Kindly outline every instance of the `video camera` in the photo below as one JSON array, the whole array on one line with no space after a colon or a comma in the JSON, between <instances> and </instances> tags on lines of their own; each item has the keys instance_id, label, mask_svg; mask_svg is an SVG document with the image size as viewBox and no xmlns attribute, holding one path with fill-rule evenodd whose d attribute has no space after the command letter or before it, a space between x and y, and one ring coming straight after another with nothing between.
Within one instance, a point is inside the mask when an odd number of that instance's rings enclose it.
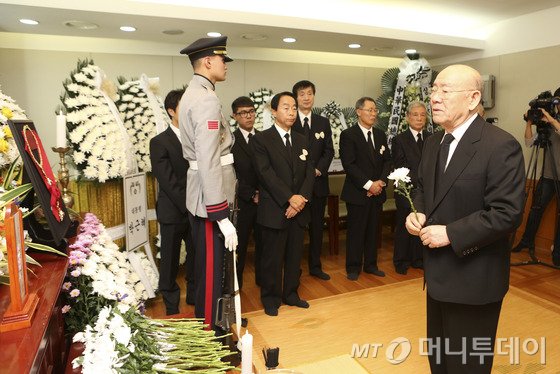
<instances>
[{"instance_id":1,"label":"video camera","mask_svg":"<svg viewBox=\"0 0 560 374\"><path fill-rule=\"evenodd\" d=\"M560 102L560 97L552 95L551 91L545 91L540 93L537 97L529 102L530 109L528 111L526 115L524 115L524 120L526 121L530 120L534 124L538 126L541 125L546 125L546 122L542 121L544 115L540 109L541 108L545 110L549 113L554 116L556 113L556 107Z\"/></svg>"}]
</instances>

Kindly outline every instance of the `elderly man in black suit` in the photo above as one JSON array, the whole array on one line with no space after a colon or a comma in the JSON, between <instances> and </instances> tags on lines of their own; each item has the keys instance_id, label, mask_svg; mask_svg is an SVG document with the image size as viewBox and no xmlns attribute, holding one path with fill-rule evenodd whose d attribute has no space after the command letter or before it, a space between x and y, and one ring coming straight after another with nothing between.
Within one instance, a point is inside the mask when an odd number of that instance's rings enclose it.
<instances>
[{"instance_id":1,"label":"elderly man in black suit","mask_svg":"<svg viewBox=\"0 0 560 374\"><path fill-rule=\"evenodd\" d=\"M293 87L292 92L296 98L298 106L298 115L292 129L304 135L308 140L315 172L315 179L312 199L309 203L311 214L311 220L309 226L309 236L310 240L308 260L309 274L323 280L329 280L330 276L323 271L320 257L322 248L323 239L324 217L327 197L329 193L328 170L334 155L331 126L327 118L312 113L316 91L315 86L312 82L304 80L296 83Z\"/></svg>"},{"instance_id":2,"label":"elderly man in black suit","mask_svg":"<svg viewBox=\"0 0 560 374\"><path fill-rule=\"evenodd\" d=\"M452 65L441 71L434 82L431 94L431 103L434 122L442 126L445 130L426 139L418 176L418 188L414 200L418 213L407 216L406 227L411 234L419 235L424 245L424 266L427 289L427 336L433 342L429 360L432 373L491 373L494 343L503 298L509 288L510 256L509 234L517 228L521 221L523 212L525 183L523 154L519 142L505 131L484 121L477 113L477 106L481 99L482 81L478 71L464 65ZM464 352L464 356L452 352Z\"/></svg>"},{"instance_id":3,"label":"elderly man in black suit","mask_svg":"<svg viewBox=\"0 0 560 374\"><path fill-rule=\"evenodd\" d=\"M239 127L233 133L235 140L232 150L234 157L234 165L238 181L238 189L237 193L239 210L237 221L237 228L239 241L237 251L237 273L240 290L243 283L243 275L249 239L252 231L255 245L254 259L255 269L255 280L258 286L260 282L260 275L261 235L259 226L256 222L257 208L259 201L258 178L253 161L254 156L249 144L256 133L254 126L256 114L253 101L249 97L241 96L234 100L232 104L232 115Z\"/></svg>"},{"instance_id":4,"label":"elderly man in black suit","mask_svg":"<svg viewBox=\"0 0 560 374\"><path fill-rule=\"evenodd\" d=\"M407 167L410 170L409 175L413 186L417 186L418 172L418 167L422 153L425 138L431 134L424 129L427 121L427 113L426 104L421 101L412 101L407 108L406 117L409 127L409 129L399 134L393 139L392 148L393 161L395 168ZM406 218L411 211L411 205L405 197L395 192L396 211L395 224L395 234L393 260L394 265L397 273L406 275L408 267L418 268L422 268L422 245L417 236L409 234L405 227L405 222Z\"/></svg>"},{"instance_id":5,"label":"elderly man in black suit","mask_svg":"<svg viewBox=\"0 0 560 374\"><path fill-rule=\"evenodd\" d=\"M257 216L257 221L262 227L263 250L261 264L262 279L261 284L261 300L267 315L276 316L281 303L308 309L309 304L299 296L298 290L301 271L300 267L303 248L304 228L309 223L310 217L308 202L311 198L315 176L307 139L302 135L291 130L297 116L297 103L291 92L283 92L274 96L271 102L272 113L276 123L270 128L257 134L251 142L261 186Z\"/></svg>"},{"instance_id":6,"label":"elderly man in black suit","mask_svg":"<svg viewBox=\"0 0 560 374\"><path fill-rule=\"evenodd\" d=\"M358 124L343 131L340 136L340 155L343 167L346 173L346 177L341 194L341 199L347 203L347 232L346 263L347 279L356 281L363 267L364 272L382 277L386 274L377 267L377 255L376 232L383 204L386 199L385 188L391 165L391 158L384 132L373 127L377 119L378 111L374 100L368 96L358 99L355 106L358 118Z\"/></svg>"},{"instance_id":7,"label":"elderly man in black suit","mask_svg":"<svg viewBox=\"0 0 560 374\"><path fill-rule=\"evenodd\" d=\"M160 224L161 250L159 289L162 294L166 308L166 315L179 314L180 289L176 281L178 271L181 241L185 243L187 250L186 270L187 288L187 303L194 305L195 288L194 283L194 247L189 224L186 205L186 175L189 163L183 158L179 130L177 110L184 89L171 91L166 97L164 104L166 110L172 121L172 126L150 140L150 156L152 167L152 172L158 182L159 188L156 209L157 219Z\"/></svg>"}]
</instances>

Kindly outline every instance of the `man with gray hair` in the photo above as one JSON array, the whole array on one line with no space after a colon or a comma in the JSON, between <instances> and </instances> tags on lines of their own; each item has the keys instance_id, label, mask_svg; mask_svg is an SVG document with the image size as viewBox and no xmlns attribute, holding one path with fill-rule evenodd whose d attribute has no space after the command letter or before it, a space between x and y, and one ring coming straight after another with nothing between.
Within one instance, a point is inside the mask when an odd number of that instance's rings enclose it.
<instances>
[{"instance_id":1,"label":"man with gray hair","mask_svg":"<svg viewBox=\"0 0 560 374\"><path fill-rule=\"evenodd\" d=\"M410 233L419 236L424 246L423 258L427 291L427 329L429 362L432 373L491 373L495 338L503 299L509 287L510 251L509 235L519 226L523 215L525 184L523 153L519 142L507 132L484 121L477 113L477 106L481 99L482 84L479 72L465 65L452 65L441 71L434 82L430 96L433 120L445 129L426 140L418 173L418 188L413 200L418 213L410 213L405 224Z\"/></svg>"},{"instance_id":2,"label":"man with gray hair","mask_svg":"<svg viewBox=\"0 0 560 374\"><path fill-rule=\"evenodd\" d=\"M427 110L425 103L421 101L412 101L407 107L406 117L409 127L409 129L399 134L393 139L392 148L392 155L395 168L407 167L410 171L409 174L413 186L416 187L418 179L418 167L422 153L423 146L425 139L431 134L424 129L428 119ZM414 268L422 268L422 245L418 237L408 233L404 225L406 218L411 211L411 207L406 197L395 192L396 213L395 220L395 234L393 260L396 272L403 275L407 274L407 269L411 266Z\"/></svg>"}]
</instances>

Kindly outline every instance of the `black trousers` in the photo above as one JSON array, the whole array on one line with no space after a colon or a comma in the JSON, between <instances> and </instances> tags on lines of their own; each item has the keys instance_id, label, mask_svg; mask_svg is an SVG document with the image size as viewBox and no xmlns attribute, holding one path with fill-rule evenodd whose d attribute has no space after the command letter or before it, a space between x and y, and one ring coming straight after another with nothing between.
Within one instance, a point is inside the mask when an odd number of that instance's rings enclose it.
<instances>
[{"instance_id":1,"label":"black trousers","mask_svg":"<svg viewBox=\"0 0 560 374\"><path fill-rule=\"evenodd\" d=\"M293 304L300 300L298 292L301 270L301 260L303 247L304 230L293 218L286 229L274 229L266 227L262 227L263 250L261 262L262 269L261 300L264 308L279 308L282 301Z\"/></svg>"},{"instance_id":2,"label":"black trousers","mask_svg":"<svg viewBox=\"0 0 560 374\"><path fill-rule=\"evenodd\" d=\"M175 224L160 224L160 234L161 238L160 251L161 255L159 273L160 271L159 284L159 289L163 297L166 308L166 315L179 313L180 289L176 281L179 265L181 241L183 241L187 244L188 225L183 223Z\"/></svg>"},{"instance_id":3,"label":"black trousers","mask_svg":"<svg viewBox=\"0 0 560 374\"><path fill-rule=\"evenodd\" d=\"M215 323L215 319L217 299L222 296L223 263L225 250L224 240L216 222L211 221L205 218L194 216L189 212L189 219L193 232L193 237L195 244L195 282L196 286L195 307L195 316L198 318L204 318L204 323L208 324L212 329L217 330Z\"/></svg>"},{"instance_id":4,"label":"black trousers","mask_svg":"<svg viewBox=\"0 0 560 374\"><path fill-rule=\"evenodd\" d=\"M314 196L310 202L310 206L311 220L309 226L309 236L310 242L309 246L308 259L309 271L310 273L322 271L321 259L320 259L323 241L324 218L326 203L326 197L320 197Z\"/></svg>"},{"instance_id":5,"label":"black trousers","mask_svg":"<svg viewBox=\"0 0 560 374\"><path fill-rule=\"evenodd\" d=\"M248 243L251 233L253 234L253 238L255 245L254 261L255 271L255 282L260 285L261 269L260 263L262 248L262 237L260 225L258 225L256 221L257 213L257 205L251 202L240 201L237 226L238 237L237 258L237 275L240 289L242 288L243 282L243 275L246 259Z\"/></svg>"},{"instance_id":6,"label":"black trousers","mask_svg":"<svg viewBox=\"0 0 560 374\"><path fill-rule=\"evenodd\" d=\"M418 236L410 235L406 229L405 224L406 218L412 210L409 202L405 197L395 193L396 210L395 219L395 234L393 260L395 268L402 267L408 268L412 264L418 265L422 263L423 250L421 241Z\"/></svg>"},{"instance_id":7,"label":"black trousers","mask_svg":"<svg viewBox=\"0 0 560 374\"><path fill-rule=\"evenodd\" d=\"M378 269L377 264L377 256L376 233L377 227L380 217L382 206L376 202L372 197L363 205L357 205L346 203L347 209L347 226L346 269L347 273L360 273L362 269L374 270Z\"/></svg>"},{"instance_id":8,"label":"black trousers","mask_svg":"<svg viewBox=\"0 0 560 374\"><path fill-rule=\"evenodd\" d=\"M434 349L428 357L432 374L487 374L491 373L495 340L502 301L481 305L472 305L443 302L431 298L428 293L427 298L427 337L437 349Z\"/></svg>"}]
</instances>

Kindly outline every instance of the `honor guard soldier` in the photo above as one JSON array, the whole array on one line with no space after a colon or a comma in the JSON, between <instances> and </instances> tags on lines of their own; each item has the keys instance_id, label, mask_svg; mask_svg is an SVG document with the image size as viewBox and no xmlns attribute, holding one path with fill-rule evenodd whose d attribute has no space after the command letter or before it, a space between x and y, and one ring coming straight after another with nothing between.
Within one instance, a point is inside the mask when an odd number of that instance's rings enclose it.
<instances>
[{"instance_id":1,"label":"honor guard soldier","mask_svg":"<svg viewBox=\"0 0 560 374\"><path fill-rule=\"evenodd\" d=\"M226 47L227 37L199 39L182 50L181 54L188 55L194 70L193 78L188 84L179 106L179 121L182 143L183 156L190 162L187 174L187 192L186 203L195 243L195 281L196 285L195 314L197 318L203 318L210 328L218 331L215 321L217 299L222 295L222 272L224 253L225 249L234 250L237 246L237 238L236 229L229 219L230 210L228 204L234 202L236 179L231 151L233 140L228 124L221 111L221 104L215 92L215 83L226 80L227 62L233 61L227 55Z\"/></svg>"}]
</instances>

